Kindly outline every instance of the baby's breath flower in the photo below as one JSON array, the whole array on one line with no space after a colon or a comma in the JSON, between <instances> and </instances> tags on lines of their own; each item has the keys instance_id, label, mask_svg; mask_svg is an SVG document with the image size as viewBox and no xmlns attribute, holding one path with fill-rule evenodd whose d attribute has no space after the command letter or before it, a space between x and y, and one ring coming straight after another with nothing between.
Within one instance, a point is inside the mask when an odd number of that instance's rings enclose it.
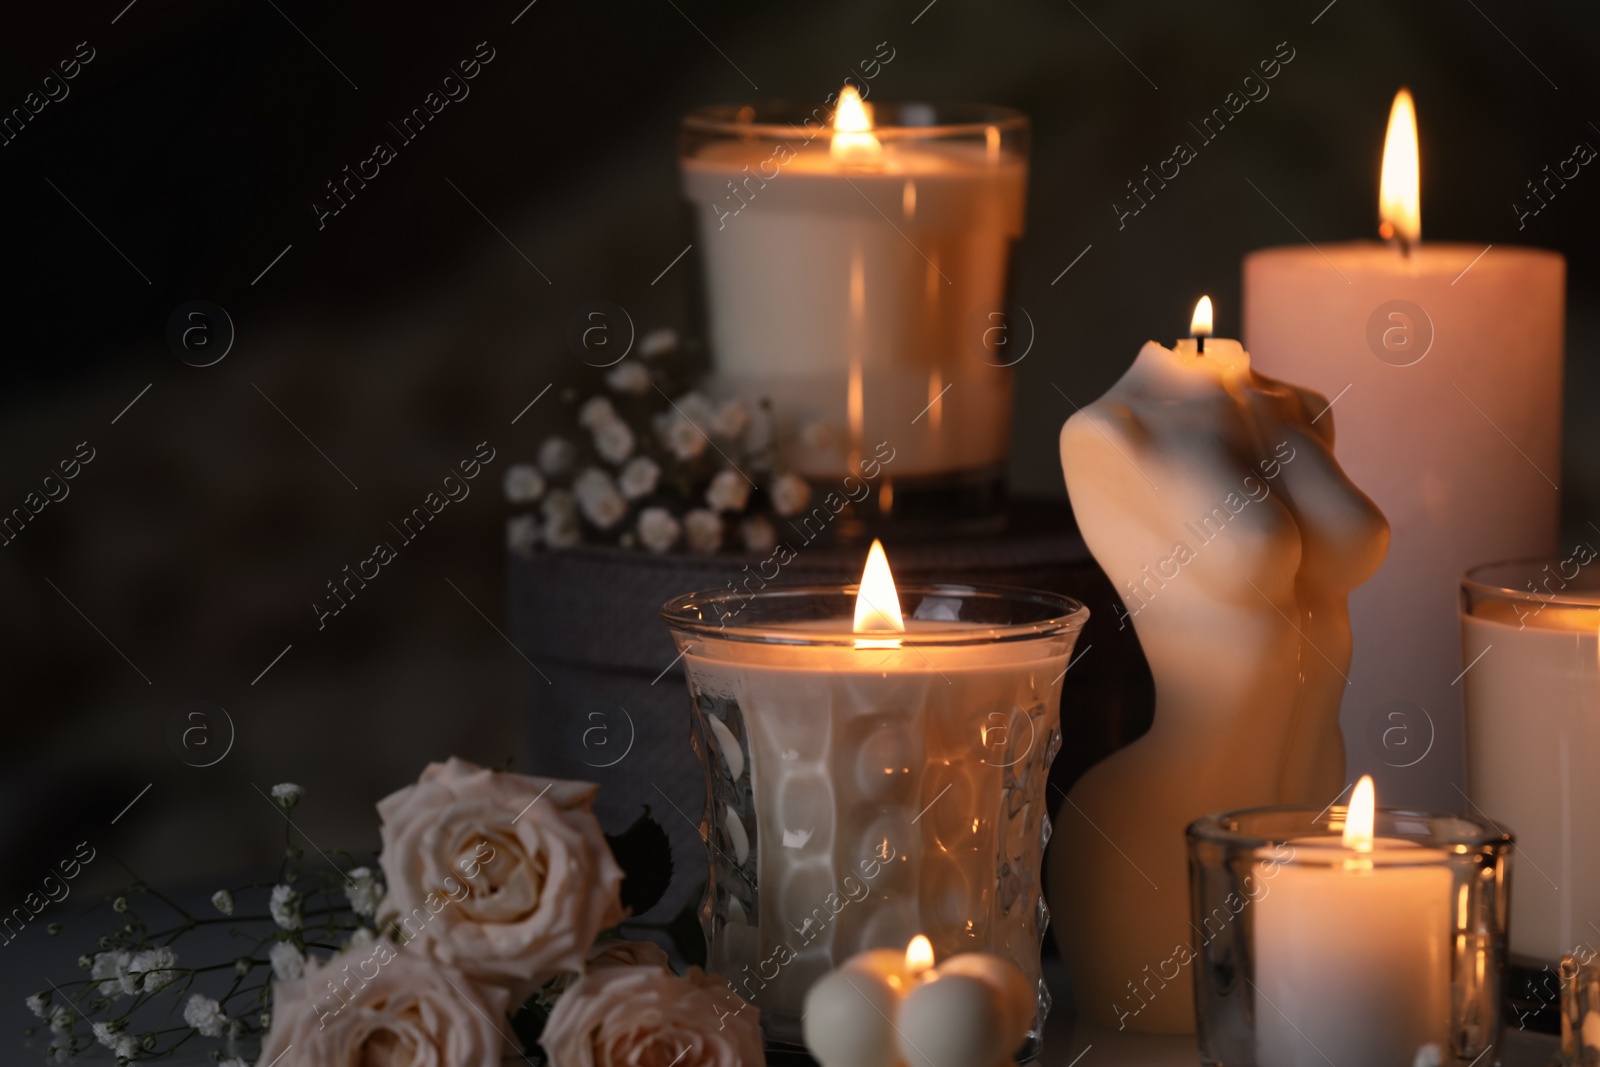
<instances>
[{"instance_id":1,"label":"baby's breath flower","mask_svg":"<svg viewBox=\"0 0 1600 1067\"><path fill-rule=\"evenodd\" d=\"M269 902L269 911L274 922L281 928L287 930L297 930L303 926L302 909L302 899L291 885L281 884L273 887Z\"/></svg>"},{"instance_id":2,"label":"baby's breath flower","mask_svg":"<svg viewBox=\"0 0 1600 1067\"><path fill-rule=\"evenodd\" d=\"M271 794L286 810L294 807L305 793L304 788L296 784L284 782L274 785L271 790Z\"/></svg>"},{"instance_id":3,"label":"baby's breath flower","mask_svg":"<svg viewBox=\"0 0 1600 1067\"><path fill-rule=\"evenodd\" d=\"M218 1001L200 994L193 994L184 1006L183 1015L185 1023L197 1030L203 1036L216 1038L222 1036L229 1020ZM96 1031L98 1036L99 1027L104 1024L96 1024Z\"/></svg>"},{"instance_id":4,"label":"baby's breath flower","mask_svg":"<svg viewBox=\"0 0 1600 1067\"><path fill-rule=\"evenodd\" d=\"M225 915L232 915L234 910L234 898L230 891L222 889L215 892L211 898L212 905L220 912Z\"/></svg>"}]
</instances>

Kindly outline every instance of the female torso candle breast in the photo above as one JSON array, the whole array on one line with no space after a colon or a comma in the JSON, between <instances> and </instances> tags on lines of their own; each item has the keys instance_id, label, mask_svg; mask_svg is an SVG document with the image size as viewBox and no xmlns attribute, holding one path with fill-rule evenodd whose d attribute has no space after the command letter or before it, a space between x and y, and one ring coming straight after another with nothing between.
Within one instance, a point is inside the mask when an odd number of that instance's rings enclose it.
<instances>
[{"instance_id":1,"label":"female torso candle breast","mask_svg":"<svg viewBox=\"0 0 1600 1067\"><path fill-rule=\"evenodd\" d=\"M1058 830L1073 833L1072 870L1054 874L1056 930L1071 967L1080 1011L1106 1024L1163 1032L1192 1028L1193 1001L1180 947L1190 943L1183 827L1199 813L1244 805L1333 802L1343 787L1344 755L1337 716L1349 660L1348 593L1378 569L1387 545L1388 527L1378 509L1343 475L1332 455L1332 417L1322 396L1256 375L1238 342L1212 339L1201 354L1192 340L1174 350L1147 343L1128 373L1106 396L1067 421L1060 443L1067 486L1084 539L1115 586L1156 676L1157 711L1149 733L1087 772L1058 817Z\"/></svg>"}]
</instances>

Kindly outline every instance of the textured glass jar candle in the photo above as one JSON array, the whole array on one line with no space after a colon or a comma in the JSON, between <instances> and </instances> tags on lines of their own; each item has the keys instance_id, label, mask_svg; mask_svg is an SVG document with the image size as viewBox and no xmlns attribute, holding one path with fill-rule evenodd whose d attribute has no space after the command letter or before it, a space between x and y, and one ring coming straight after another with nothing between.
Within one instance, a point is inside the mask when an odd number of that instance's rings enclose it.
<instances>
[{"instance_id":1,"label":"textured glass jar candle","mask_svg":"<svg viewBox=\"0 0 1600 1067\"><path fill-rule=\"evenodd\" d=\"M1044 799L1048 769L1060 746L1060 694L1063 675L1088 611L1075 601L1052 594L973 586L912 585L900 587L906 633L852 633L856 588L775 588L748 596L724 591L694 594L669 602L662 611L681 650L693 704L693 742L707 773L707 805L702 824L711 858L710 883L700 914L709 944L709 965L759 1008L769 1043L799 1044L802 1001L812 983L851 956L871 948L903 948L916 933L928 935L940 960L960 951L988 951L1014 961L1038 988L1040 1023L1050 1004L1040 974L1040 942L1048 917L1038 879L1050 827ZM1037 1054L1037 1026L1025 1054Z\"/></svg>"},{"instance_id":2,"label":"textured glass jar candle","mask_svg":"<svg viewBox=\"0 0 1600 1067\"><path fill-rule=\"evenodd\" d=\"M1193 968L1201 1063L1210 1067L1308 1067L1330 1063L1386 1067L1498 1063L1508 915L1511 837L1486 822L1463 817L1379 809L1374 822L1372 852L1358 852L1340 844L1347 809L1334 805L1321 813L1309 807L1262 808L1204 817L1188 827L1193 941L1129 980L1131 1012L1182 967Z\"/></svg>"},{"instance_id":3,"label":"textured glass jar candle","mask_svg":"<svg viewBox=\"0 0 1600 1067\"><path fill-rule=\"evenodd\" d=\"M982 489L1000 484L1009 449L1014 365L1031 346L1032 322L1014 322L1005 303L1012 243L1022 234L1027 172L1028 119L1010 109L974 105L880 104L874 99L866 149L838 153L831 106L775 105L701 108L683 118L678 155L683 191L696 212L696 254L705 282L707 336L718 388L774 400L788 463L810 478L834 479L855 473L879 442L892 441L897 457L889 471L901 509L924 492L988 500Z\"/></svg>"}]
</instances>

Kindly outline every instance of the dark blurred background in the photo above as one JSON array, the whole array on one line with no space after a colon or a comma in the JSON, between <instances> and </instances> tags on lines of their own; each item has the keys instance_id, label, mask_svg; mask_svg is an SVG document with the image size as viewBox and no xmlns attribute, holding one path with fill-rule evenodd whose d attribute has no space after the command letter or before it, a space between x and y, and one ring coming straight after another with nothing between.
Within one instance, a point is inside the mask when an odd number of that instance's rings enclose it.
<instances>
[{"instance_id":1,"label":"dark blurred background","mask_svg":"<svg viewBox=\"0 0 1600 1067\"><path fill-rule=\"evenodd\" d=\"M63 59L94 57L0 149L7 360L0 397L0 513L15 507L84 440L96 451L70 489L0 551L0 683L7 719L0 784L0 906L7 909L85 837L164 884L211 885L272 862L282 819L257 791L286 780L307 786L301 821L320 847L376 848L374 801L444 755L523 764L541 742L524 725L532 669L493 628L505 629L502 472L548 433L561 386L595 381L564 342L573 308L599 297L623 305L639 328L688 324L694 255L661 273L692 238L675 182L675 121L691 106L774 97L820 99L885 41L895 55L872 85L882 99L965 100L1016 106L1034 119L1029 219L1015 262L1015 299L1037 323L1037 346L1019 368L1012 487L1061 496L1055 433L1071 409L1050 383L1085 404L1119 376L1144 339L1180 336L1198 294L1214 295L1222 335L1237 335L1241 254L1300 238L1270 200L1315 242L1372 236L1382 131L1395 88L1410 85L1421 117L1425 238L1538 244L1565 252L1570 270L1564 499L1569 529L1600 516L1595 348L1600 176L1586 170L1520 232L1512 205L1526 181L1600 137L1599 7L1569 2L1132 3L953 0L759 5L677 0L620 5L547 0L448 5L98 0L9 15L0 42L0 110L21 107ZM480 479L322 630L310 603L483 440L499 453ZM1119 231L1112 202L1283 41L1296 58L1148 208ZM180 362L165 337L173 310L197 298L225 307L237 334L226 359L203 369ZM171 734L190 700L225 708L235 733L228 757L209 769L185 766ZM390 128L463 59L494 56L415 141L402 146ZM312 203L384 139L399 155L320 228ZM557 391L511 422L552 381Z\"/></svg>"}]
</instances>

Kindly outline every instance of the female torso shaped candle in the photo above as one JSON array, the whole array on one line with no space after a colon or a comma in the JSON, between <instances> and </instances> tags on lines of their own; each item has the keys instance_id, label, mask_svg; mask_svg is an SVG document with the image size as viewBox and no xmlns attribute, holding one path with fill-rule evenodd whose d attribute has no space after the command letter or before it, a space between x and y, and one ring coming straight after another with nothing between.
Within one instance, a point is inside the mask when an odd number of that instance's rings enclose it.
<instances>
[{"instance_id":1,"label":"female torso shaped candle","mask_svg":"<svg viewBox=\"0 0 1600 1067\"><path fill-rule=\"evenodd\" d=\"M1061 434L1062 462L1074 511L1087 545L1117 589L1155 675L1157 707L1150 732L1086 772L1058 817L1058 830L1073 827L1076 847L1051 858L1056 931L1072 972L1080 1012L1107 1025L1167 1032L1193 1029L1189 975L1165 976L1158 994L1132 995L1156 966L1189 940L1184 828L1198 813L1241 806L1332 802L1343 788L1344 754L1337 718L1349 657L1347 595L1378 568L1388 540L1384 518L1335 463L1325 398L1255 374L1238 342L1210 339L1201 355L1192 339L1170 350L1150 341L1116 387L1068 421Z\"/></svg>"},{"instance_id":2,"label":"female torso shaped candle","mask_svg":"<svg viewBox=\"0 0 1600 1067\"><path fill-rule=\"evenodd\" d=\"M712 855L711 883L701 917L710 942L709 965L759 1008L768 1039L798 1044L803 997L814 982L848 957L867 949L903 945L924 932L944 956L978 949L1007 957L1040 989L1039 945L1048 913L1041 904L1038 874L1049 829L1044 799L1045 777L1059 745L1059 696L1068 656L1088 611L1072 601L1044 594L952 586L907 588L904 628L893 584L874 589L870 567L860 590L772 589L753 595L693 594L662 609L679 642L695 708L695 740L708 773L708 807L703 827ZM857 611L856 625L837 610L850 602Z\"/></svg>"},{"instance_id":3,"label":"female torso shaped candle","mask_svg":"<svg viewBox=\"0 0 1600 1067\"><path fill-rule=\"evenodd\" d=\"M852 86L841 95L837 114L796 112L787 124L751 109L706 109L685 119L681 165L685 195L696 205L709 302L711 351L719 385L734 391L769 397L776 403L788 461L809 477L835 477L854 470L864 442L892 439L897 451L894 479L997 478L1008 454L1012 380L1004 349L984 345L985 330L1000 324L1011 242L1022 233L1026 118L1004 109L954 109L952 123L926 104L880 109L890 122L873 124Z\"/></svg>"},{"instance_id":4,"label":"female torso shaped candle","mask_svg":"<svg viewBox=\"0 0 1600 1067\"><path fill-rule=\"evenodd\" d=\"M1350 600L1355 643L1344 717L1350 736L1366 742L1355 753L1354 768L1377 772L1388 796L1401 805L1459 807L1461 782L1460 669L1455 603L1456 580L1466 568L1485 561L1553 552L1559 506L1564 260L1553 252L1501 245L1421 244L1414 125L1407 96L1397 100L1385 162L1385 222L1398 237L1391 247L1372 242L1278 248L1252 253L1244 261L1244 339L1262 370L1311 385L1335 398L1341 427L1338 459L1394 524L1393 546L1382 570Z\"/></svg>"}]
</instances>

